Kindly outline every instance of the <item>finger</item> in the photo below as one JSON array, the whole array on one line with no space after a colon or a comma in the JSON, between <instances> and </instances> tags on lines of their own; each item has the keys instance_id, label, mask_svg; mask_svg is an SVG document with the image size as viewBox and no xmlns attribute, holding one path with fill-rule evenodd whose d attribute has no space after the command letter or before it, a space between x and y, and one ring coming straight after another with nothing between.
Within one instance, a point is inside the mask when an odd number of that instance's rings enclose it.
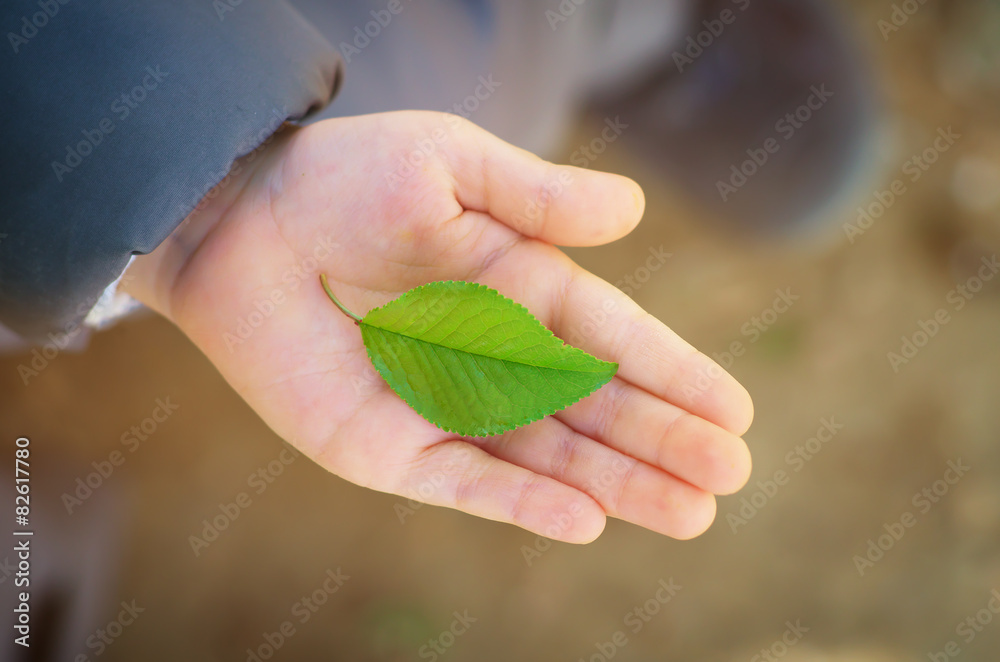
<instances>
[{"instance_id":1,"label":"finger","mask_svg":"<svg viewBox=\"0 0 1000 662\"><path fill-rule=\"evenodd\" d=\"M454 129L458 137L443 154L454 181L456 198L464 208L489 213L492 217L525 235L551 243L568 246L590 246L604 244L628 234L641 219L645 204L641 188L632 180L621 176L573 167L552 164L510 144L468 122L463 122Z\"/></svg>"},{"instance_id":2,"label":"finger","mask_svg":"<svg viewBox=\"0 0 1000 662\"><path fill-rule=\"evenodd\" d=\"M510 523L553 539L574 543L587 543L597 538L603 530L606 517L600 506L584 493L527 469L507 463L460 439L447 440L447 434L427 422L381 381L354 416L349 417L323 436L320 444L305 444L304 450L326 469L362 486L431 504L453 508L488 519Z\"/></svg>"},{"instance_id":3,"label":"finger","mask_svg":"<svg viewBox=\"0 0 1000 662\"><path fill-rule=\"evenodd\" d=\"M597 538L603 530L606 521L604 512L592 499L578 490L525 468L503 461L464 441L456 440L434 445L426 449L402 486L400 493L430 504L444 506L492 520L509 523L556 540L573 543L588 543Z\"/></svg>"},{"instance_id":4,"label":"finger","mask_svg":"<svg viewBox=\"0 0 1000 662\"><path fill-rule=\"evenodd\" d=\"M698 351L658 320L644 311L621 291L576 265L558 249L538 242L526 241L515 246L481 273L477 280L524 304L560 338L604 360L620 363L618 377L650 393L740 436L748 429L753 417L753 406L748 393L739 383L708 357Z\"/></svg>"},{"instance_id":5,"label":"finger","mask_svg":"<svg viewBox=\"0 0 1000 662\"><path fill-rule=\"evenodd\" d=\"M693 485L713 494L731 494L742 488L750 477L751 461L749 450L741 438L701 418L691 414L619 379L615 378L595 393L555 416L577 432L601 442L629 456L660 468Z\"/></svg>"},{"instance_id":6,"label":"finger","mask_svg":"<svg viewBox=\"0 0 1000 662\"><path fill-rule=\"evenodd\" d=\"M690 539L703 533L714 520L716 505L712 495L649 465L629 457L574 431L556 419L547 418L499 437L489 438L480 444L491 455L582 491L598 502L607 514L677 539Z\"/></svg>"}]
</instances>

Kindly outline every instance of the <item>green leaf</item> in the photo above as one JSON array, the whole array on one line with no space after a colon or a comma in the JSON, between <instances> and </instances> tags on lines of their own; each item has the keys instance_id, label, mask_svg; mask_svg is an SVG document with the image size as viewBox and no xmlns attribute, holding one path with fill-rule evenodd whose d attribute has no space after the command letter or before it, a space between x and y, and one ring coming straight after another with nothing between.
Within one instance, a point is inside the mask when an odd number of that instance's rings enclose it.
<instances>
[{"instance_id":1,"label":"green leaf","mask_svg":"<svg viewBox=\"0 0 1000 662\"><path fill-rule=\"evenodd\" d=\"M565 344L537 320L526 308L483 285L456 281L435 282L415 288L360 319L341 306L321 276L329 297L347 314L357 321L371 362L393 390L425 419L447 431L466 436L490 436L525 425L573 404L608 382L617 371L617 364L599 360L585 352Z\"/></svg>"}]
</instances>

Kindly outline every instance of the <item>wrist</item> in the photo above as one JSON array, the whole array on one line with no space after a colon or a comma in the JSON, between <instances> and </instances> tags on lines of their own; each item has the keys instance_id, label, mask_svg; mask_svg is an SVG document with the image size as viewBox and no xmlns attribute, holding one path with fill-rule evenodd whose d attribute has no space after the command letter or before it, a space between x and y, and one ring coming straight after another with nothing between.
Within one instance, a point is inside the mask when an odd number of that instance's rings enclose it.
<instances>
[{"instance_id":1,"label":"wrist","mask_svg":"<svg viewBox=\"0 0 1000 662\"><path fill-rule=\"evenodd\" d=\"M184 270L195 258L201 246L238 202L274 149L276 133L251 152L235 161L227 176L207 193L192 211L156 249L146 255L137 255L126 271L119 289L173 321L172 301L176 283Z\"/></svg>"}]
</instances>

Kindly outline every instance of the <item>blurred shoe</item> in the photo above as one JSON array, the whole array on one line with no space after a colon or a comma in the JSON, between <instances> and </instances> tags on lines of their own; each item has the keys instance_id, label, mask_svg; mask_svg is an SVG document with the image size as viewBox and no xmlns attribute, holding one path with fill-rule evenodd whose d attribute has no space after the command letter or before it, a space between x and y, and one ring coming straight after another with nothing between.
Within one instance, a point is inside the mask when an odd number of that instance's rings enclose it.
<instances>
[{"instance_id":1,"label":"blurred shoe","mask_svg":"<svg viewBox=\"0 0 1000 662\"><path fill-rule=\"evenodd\" d=\"M629 93L597 100L594 109L603 115L619 115L629 126L621 141L639 153L664 179L695 198L728 226L751 234L783 237L826 234L852 209L873 172L877 111L870 65L865 60L844 18L823 0L711 0L699 3L700 14L670 56Z\"/></svg>"}]
</instances>

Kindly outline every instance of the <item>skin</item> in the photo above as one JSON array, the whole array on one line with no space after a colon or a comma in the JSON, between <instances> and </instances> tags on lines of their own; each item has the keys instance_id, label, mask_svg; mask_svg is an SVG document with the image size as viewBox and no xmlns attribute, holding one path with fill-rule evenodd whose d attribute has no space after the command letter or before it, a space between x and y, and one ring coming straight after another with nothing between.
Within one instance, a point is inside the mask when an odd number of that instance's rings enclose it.
<instances>
[{"instance_id":1,"label":"skin","mask_svg":"<svg viewBox=\"0 0 1000 662\"><path fill-rule=\"evenodd\" d=\"M582 544L598 538L609 515L678 539L694 538L710 527L716 513L715 494L733 494L748 481L752 462L742 436L754 415L749 394L734 379L614 287L577 266L552 244L594 247L630 233L642 216L645 201L638 185L625 177L550 164L456 117L409 111L329 120L303 128L286 128L251 159L153 253L137 258L129 269L128 292L178 325L275 432L331 472L360 485L516 525L557 540ZM421 418L373 374L356 325L331 304L317 277L325 272L340 301L360 315L427 281L454 279L480 282L523 304L559 337L584 336L581 348L602 359L620 363L619 374L598 392L560 413L498 437L471 440L446 433ZM440 129L446 137L414 172L389 185L386 173L400 173L401 159L415 152L417 141ZM242 344L231 344L238 324L277 288L285 297ZM339 245L310 273L301 270L325 236ZM614 303L606 322L592 326L588 314ZM541 197L557 180L563 190L556 196ZM537 214L528 213L529 203L542 201ZM303 277L287 280L297 264Z\"/></svg>"}]
</instances>

